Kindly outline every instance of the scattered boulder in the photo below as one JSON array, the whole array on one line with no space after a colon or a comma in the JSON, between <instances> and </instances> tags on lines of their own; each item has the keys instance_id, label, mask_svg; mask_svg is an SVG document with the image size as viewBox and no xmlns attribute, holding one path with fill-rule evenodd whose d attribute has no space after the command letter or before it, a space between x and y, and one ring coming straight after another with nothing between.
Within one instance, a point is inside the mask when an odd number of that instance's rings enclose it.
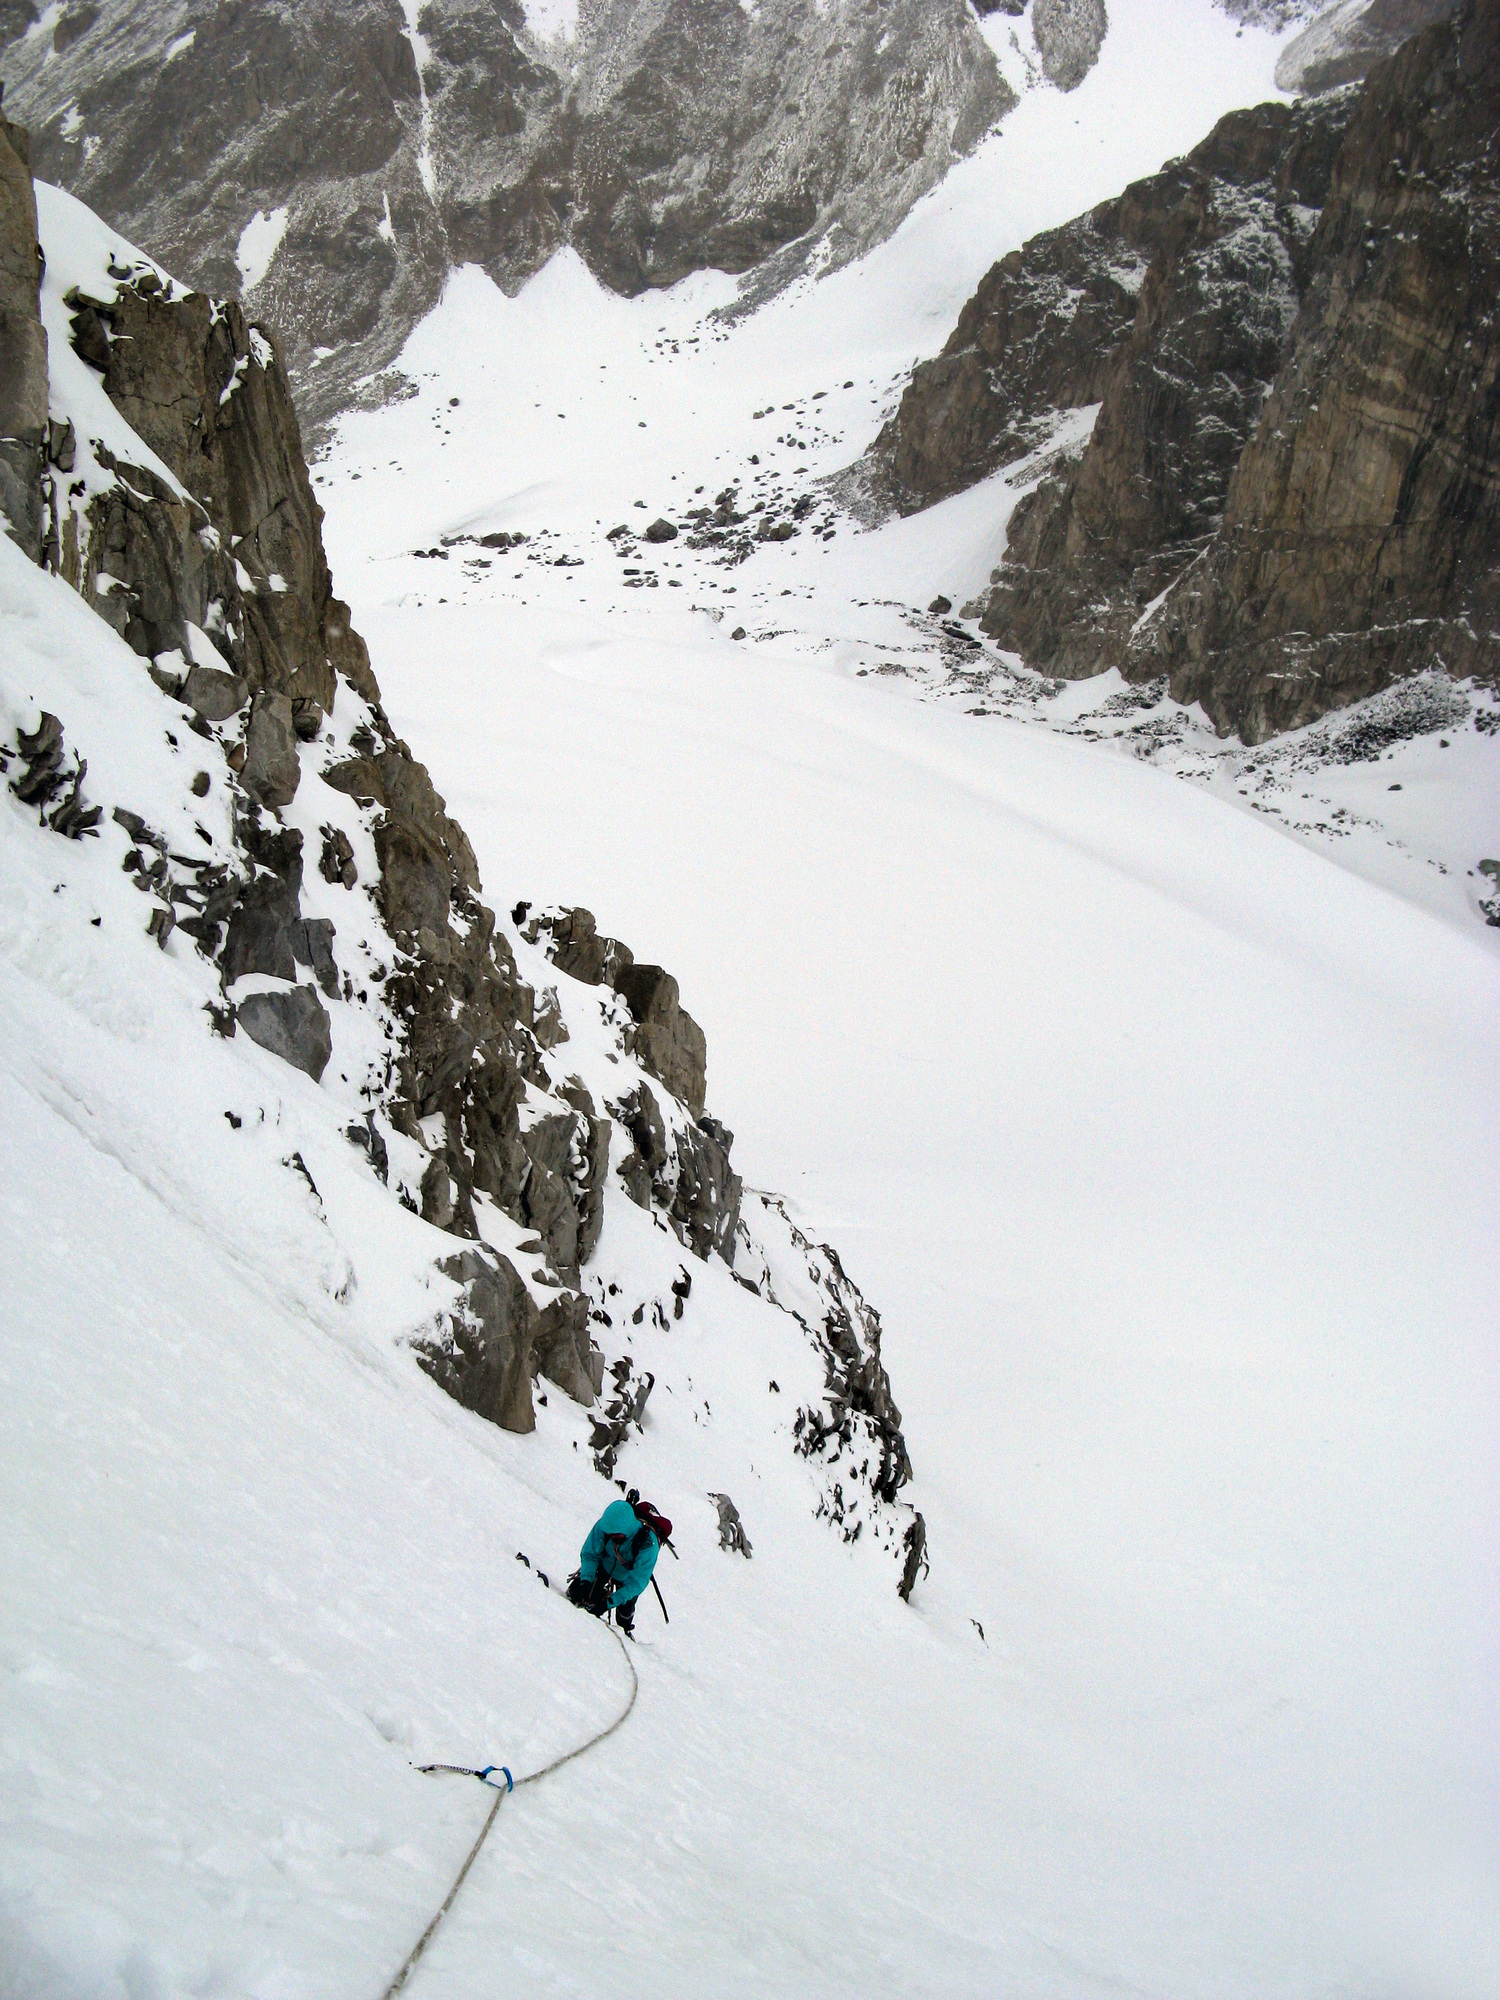
<instances>
[{"instance_id":1,"label":"scattered boulder","mask_svg":"<svg viewBox=\"0 0 1500 2000\"><path fill-rule=\"evenodd\" d=\"M262 974L290 982L296 980L294 937L300 918L297 888L282 875L264 871L244 884L229 918L226 938L220 962L226 988L247 974ZM300 883L300 856L296 876Z\"/></svg>"},{"instance_id":2,"label":"scattered boulder","mask_svg":"<svg viewBox=\"0 0 1500 2000\"><path fill-rule=\"evenodd\" d=\"M223 722L240 711L249 698L249 685L242 676L195 665L189 669L182 683L180 699L205 721L211 723Z\"/></svg>"},{"instance_id":3,"label":"scattered boulder","mask_svg":"<svg viewBox=\"0 0 1500 2000\"><path fill-rule=\"evenodd\" d=\"M293 986L284 991L249 994L237 1003L237 1022L252 1041L319 1081L333 1051L330 1018L311 986Z\"/></svg>"},{"instance_id":4,"label":"scattered boulder","mask_svg":"<svg viewBox=\"0 0 1500 2000\"><path fill-rule=\"evenodd\" d=\"M928 607L929 614L940 617L945 617L952 611L952 605L949 599L940 594L933 599Z\"/></svg>"},{"instance_id":5,"label":"scattered boulder","mask_svg":"<svg viewBox=\"0 0 1500 2000\"><path fill-rule=\"evenodd\" d=\"M614 1382L614 1389L602 1413L594 1418L590 1442L596 1470L605 1478L613 1478L616 1459L632 1425L639 1432L643 1430L644 1412L654 1384L654 1374L648 1371L633 1381L633 1362L628 1354L611 1365L608 1371ZM638 1324L644 1315L638 1310L633 1318Z\"/></svg>"},{"instance_id":6,"label":"scattered boulder","mask_svg":"<svg viewBox=\"0 0 1500 2000\"><path fill-rule=\"evenodd\" d=\"M677 538L679 530L673 523L664 518L658 518L649 525L644 532L644 538L648 543L663 544Z\"/></svg>"},{"instance_id":7,"label":"scattered boulder","mask_svg":"<svg viewBox=\"0 0 1500 2000\"><path fill-rule=\"evenodd\" d=\"M104 314L95 303L80 303L79 310L72 315L70 322L71 343L78 356L89 365L102 373L108 370L111 344Z\"/></svg>"},{"instance_id":8,"label":"scattered boulder","mask_svg":"<svg viewBox=\"0 0 1500 2000\"><path fill-rule=\"evenodd\" d=\"M322 843L319 865L319 871L325 881L342 884L346 889L352 889L359 878L350 839L343 831L330 825L321 827Z\"/></svg>"}]
</instances>

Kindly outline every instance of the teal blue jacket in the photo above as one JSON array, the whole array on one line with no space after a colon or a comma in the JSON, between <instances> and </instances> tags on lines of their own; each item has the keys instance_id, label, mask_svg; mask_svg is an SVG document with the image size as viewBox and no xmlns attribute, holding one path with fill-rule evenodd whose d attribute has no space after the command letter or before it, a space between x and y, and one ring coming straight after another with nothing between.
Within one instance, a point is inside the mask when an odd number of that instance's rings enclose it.
<instances>
[{"instance_id":1,"label":"teal blue jacket","mask_svg":"<svg viewBox=\"0 0 1500 2000\"><path fill-rule=\"evenodd\" d=\"M611 1604L631 1602L644 1591L653 1573L660 1546L655 1534L641 1523L629 1503L622 1499L611 1502L589 1533L581 1552L579 1575L590 1584L601 1571L611 1589ZM632 1562L631 1548L638 1548Z\"/></svg>"}]
</instances>

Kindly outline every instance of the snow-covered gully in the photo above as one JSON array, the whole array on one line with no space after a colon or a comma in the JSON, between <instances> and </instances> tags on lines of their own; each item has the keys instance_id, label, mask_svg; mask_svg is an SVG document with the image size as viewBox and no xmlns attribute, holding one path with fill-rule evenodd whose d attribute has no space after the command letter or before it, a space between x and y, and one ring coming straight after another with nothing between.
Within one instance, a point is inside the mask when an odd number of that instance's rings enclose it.
<instances>
[{"instance_id":1,"label":"snow-covered gully","mask_svg":"<svg viewBox=\"0 0 1500 2000\"><path fill-rule=\"evenodd\" d=\"M756 306L720 273L626 300L564 249L513 298L466 266L401 354L385 407L352 412L238 541L129 427L71 334L77 285L104 348L171 280L66 195L41 191L52 416L72 462L53 526L78 540L96 503L156 510L222 588L176 649L143 660L77 588L0 542L0 2000L479 2000L498 1991L615 2000L1489 2000L1500 1987L1499 1449L1500 929L1483 921L1500 843L1500 707L1437 671L1252 751L1120 675L1042 684L962 614L997 562L1014 505L1091 434L1088 405L982 483L907 519L880 519L850 472L994 258L1192 147L1223 112L1267 97L1295 22L1196 0L1113 0L1099 60L1072 93L1039 87L873 251ZM274 537L315 491L337 600L319 603L334 699L291 707L274 744L223 658L297 594ZM626 1654L557 1588L602 1506L634 1483L676 1522L669 1626L645 1600ZM203 339L240 341L216 412L273 407L273 352L220 305ZM510 1271L504 1304L547 1363L532 1374L475 1303ZM327 1038L316 1059L247 1025L293 1006ZM1033 71L1033 24L985 16L1018 81ZM467 1098L428 1084L458 1043ZM441 13L402 5L417 55Z\"/></svg>"}]
</instances>

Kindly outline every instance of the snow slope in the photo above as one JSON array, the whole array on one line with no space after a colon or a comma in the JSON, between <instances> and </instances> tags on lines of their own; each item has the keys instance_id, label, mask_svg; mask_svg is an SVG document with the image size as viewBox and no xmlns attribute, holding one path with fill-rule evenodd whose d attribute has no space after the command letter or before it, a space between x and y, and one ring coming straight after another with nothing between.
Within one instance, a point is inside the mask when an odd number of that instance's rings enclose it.
<instances>
[{"instance_id":1,"label":"snow slope","mask_svg":"<svg viewBox=\"0 0 1500 2000\"><path fill-rule=\"evenodd\" d=\"M417 397L346 429L322 470L334 572L370 642L392 715L473 837L490 900L583 901L639 954L670 965L709 1039L710 1091L749 1182L791 1189L793 1219L833 1242L877 1305L932 1539L933 1573L903 1608L885 1562L829 1533L784 1421L817 1368L799 1329L705 1265L683 1322L628 1336L660 1387L620 1466L675 1519L684 1561L662 1567L672 1624L643 1609L637 1710L598 1753L512 1800L409 1992L652 1996L1088 1996L1131 1990L1189 2000L1381 1994L1483 2000L1500 1984L1496 1594L1497 956L1466 905L1373 882L1214 789L1010 716L972 718L877 667L918 642L925 593L980 580L1009 504L997 487L866 537L845 516L729 568L677 541L622 559L603 536L734 478L793 491L862 448L911 354L932 349L992 256L1192 142L1227 105L1265 93L1276 42L1202 10L1119 0L1099 68L1072 97L1029 100L1048 148L1080 110L1106 159L994 143L870 260L731 325L723 280L629 305L600 296L561 258L513 303L463 277L405 357ZM340 1134L340 1095L205 1027L201 970L182 942L149 945L114 831L75 847L0 795L4 1575L0 1614L0 1996L377 1995L443 1895L490 1802L475 1786L412 1773L429 1756L533 1768L613 1715L624 1679L611 1645L515 1557L563 1576L601 1498L582 1413L553 1393L531 1438L507 1436L444 1399L403 1347L433 1310L434 1233L390 1208ZM45 706L73 718L95 796L173 781L155 692L87 610L0 545L1 741ZM598 1257L631 1297L665 1296L676 1248L615 1195ZM1454 839L1443 784L1477 797L1491 741L1466 728L1463 779L1433 773L1425 811ZM710 1489L734 1495L755 1548L749 1564L716 1549ZM504 527L532 538L498 554L440 538Z\"/></svg>"},{"instance_id":2,"label":"snow slope","mask_svg":"<svg viewBox=\"0 0 1500 2000\"><path fill-rule=\"evenodd\" d=\"M511 1984L586 1994L964 1994L1488 1992L1500 1963L1493 1814L1495 962L1450 928L1159 774L1029 730L998 740L884 687L696 647L605 639L497 662L483 615L454 608L411 625L447 677L398 668L392 698L461 794L487 877L544 893L565 879L648 946L672 940L749 1173L796 1170L797 1213L835 1234L882 1304L936 1560L911 1609L811 1517L807 1477L772 1427L812 1359L796 1330L704 1266L683 1328L634 1337L667 1384L627 1468L676 1518L685 1560L662 1577L674 1622L643 1614L642 1701L597 1756L513 1802L418 1978L452 1994ZM510 1438L447 1403L395 1341L422 1311L413 1256L306 1080L202 1025L193 960L162 966L114 853L64 845L8 802L4 810L5 1464L4 1961L13 1994L376 1993L447 1886L486 1800L407 1768L420 1755L534 1765L612 1714L622 1677L604 1642L514 1558L564 1573L600 1490L580 1450L587 1420L554 1394L533 1439ZM82 608L3 550L6 648L54 703L62 676L128 663ZM614 1200L600 1261L665 1293L650 1222ZM749 1565L716 1552L708 1489L736 1495L756 1549ZM474 692L500 669L493 733L476 726ZM34 628L55 623L50 686ZM284 1165L299 1150L322 1200Z\"/></svg>"}]
</instances>

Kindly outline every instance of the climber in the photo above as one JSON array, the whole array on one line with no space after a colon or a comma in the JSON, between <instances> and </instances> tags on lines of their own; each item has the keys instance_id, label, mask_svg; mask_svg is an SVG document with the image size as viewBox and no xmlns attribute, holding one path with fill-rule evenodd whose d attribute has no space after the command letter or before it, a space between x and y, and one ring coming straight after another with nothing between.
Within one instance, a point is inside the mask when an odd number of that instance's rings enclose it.
<instances>
[{"instance_id":1,"label":"climber","mask_svg":"<svg viewBox=\"0 0 1500 2000\"><path fill-rule=\"evenodd\" d=\"M581 1552L579 1569L569 1581L567 1592L570 1601L599 1617L612 1610L617 1627L628 1636L632 1636L635 1602L651 1580L660 1547L669 1544L673 1525L632 1488L626 1499L612 1501L590 1531Z\"/></svg>"}]
</instances>

